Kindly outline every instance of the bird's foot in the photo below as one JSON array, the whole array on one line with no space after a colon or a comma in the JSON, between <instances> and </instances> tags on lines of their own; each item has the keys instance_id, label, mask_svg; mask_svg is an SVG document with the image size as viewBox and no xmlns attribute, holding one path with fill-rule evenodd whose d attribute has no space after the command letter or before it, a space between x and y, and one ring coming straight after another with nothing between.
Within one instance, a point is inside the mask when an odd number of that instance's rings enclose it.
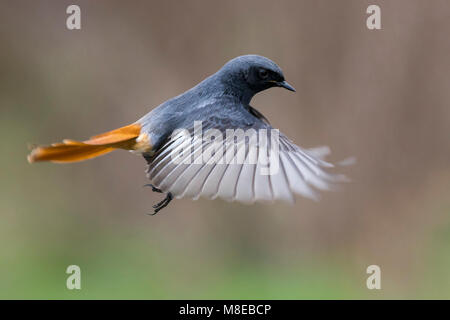
<instances>
[{"instance_id":1,"label":"bird's foot","mask_svg":"<svg viewBox=\"0 0 450 320\"><path fill-rule=\"evenodd\" d=\"M155 209L153 213L149 214L150 215L156 215L160 210L164 208L170 203L173 198L173 195L169 192L163 200L158 203L154 205L153 206L154 210ZM158 192L157 190L156 192Z\"/></svg>"},{"instance_id":2,"label":"bird's foot","mask_svg":"<svg viewBox=\"0 0 450 320\"><path fill-rule=\"evenodd\" d=\"M147 184L143 186L146 187L151 187L153 192L162 193L164 192L162 190L155 187L155 186L151 184Z\"/></svg>"}]
</instances>

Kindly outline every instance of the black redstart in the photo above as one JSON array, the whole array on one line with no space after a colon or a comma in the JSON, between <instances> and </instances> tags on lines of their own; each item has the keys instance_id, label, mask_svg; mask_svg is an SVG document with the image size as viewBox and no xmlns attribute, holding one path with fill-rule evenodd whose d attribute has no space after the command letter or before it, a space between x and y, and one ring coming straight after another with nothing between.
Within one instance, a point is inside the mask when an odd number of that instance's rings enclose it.
<instances>
[{"instance_id":1,"label":"black redstart","mask_svg":"<svg viewBox=\"0 0 450 320\"><path fill-rule=\"evenodd\" d=\"M165 207L174 198L189 197L195 199L201 196L248 202L282 199L293 202L295 193L314 199L318 196L314 189L328 190L334 182L344 181L346 176L328 173L323 169L334 166L322 159L328 149L305 150L297 146L281 133L274 129L263 115L249 104L254 94L272 87L282 87L291 91L296 90L285 81L282 71L273 61L259 55L245 55L233 59L224 65L219 71L184 93L165 102L134 123L118 129L94 136L85 141L64 140L60 143L34 148L28 157L28 161L74 162L89 159L119 149L131 150L142 154L148 163L147 172L153 191L167 194L166 198L154 206L154 214Z\"/></svg>"}]
</instances>

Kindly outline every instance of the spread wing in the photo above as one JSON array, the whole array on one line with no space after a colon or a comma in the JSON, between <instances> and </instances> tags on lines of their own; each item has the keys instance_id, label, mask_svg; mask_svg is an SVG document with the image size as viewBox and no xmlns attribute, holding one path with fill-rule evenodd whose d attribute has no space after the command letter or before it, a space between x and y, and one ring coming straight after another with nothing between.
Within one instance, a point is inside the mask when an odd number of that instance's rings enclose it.
<instances>
[{"instance_id":1,"label":"spread wing","mask_svg":"<svg viewBox=\"0 0 450 320\"><path fill-rule=\"evenodd\" d=\"M245 202L283 200L294 202L294 193L313 199L319 198L316 190L329 190L334 183L346 180L344 176L327 172L326 168L334 166L323 160L323 155L328 149L305 150L297 146L284 135L271 127L265 119L249 111L251 117L220 118L219 114L202 121L201 131L195 125L176 131L154 155L146 157L148 164L147 175L155 186L165 192L170 192L177 198L187 197L197 199L202 196L213 199L217 197L227 200Z\"/></svg>"}]
</instances>

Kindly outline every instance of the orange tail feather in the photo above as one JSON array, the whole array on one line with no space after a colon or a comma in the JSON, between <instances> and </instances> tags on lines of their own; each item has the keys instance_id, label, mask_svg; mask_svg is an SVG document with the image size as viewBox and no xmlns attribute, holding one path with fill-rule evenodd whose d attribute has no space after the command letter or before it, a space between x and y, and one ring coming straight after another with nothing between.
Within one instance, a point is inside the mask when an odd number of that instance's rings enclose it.
<instances>
[{"instance_id":1,"label":"orange tail feather","mask_svg":"<svg viewBox=\"0 0 450 320\"><path fill-rule=\"evenodd\" d=\"M147 151L151 149L150 142L145 134L142 136L140 132L142 127L138 124L132 124L127 126L101 134L92 137L88 140L81 142L67 139L60 143L53 144L50 146L35 147L27 157L29 163L40 161L65 162L75 162L90 159L110 152L116 149L134 150Z\"/></svg>"}]
</instances>

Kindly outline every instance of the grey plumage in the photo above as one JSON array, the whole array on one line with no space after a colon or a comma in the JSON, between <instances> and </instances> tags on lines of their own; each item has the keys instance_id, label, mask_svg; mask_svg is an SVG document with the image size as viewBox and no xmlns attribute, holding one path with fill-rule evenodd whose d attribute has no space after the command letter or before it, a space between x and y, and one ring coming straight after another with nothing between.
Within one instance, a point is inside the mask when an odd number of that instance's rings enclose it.
<instances>
[{"instance_id":1,"label":"grey plumage","mask_svg":"<svg viewBox=\"0 0 450 320\"><path fill-rule=\"evenodd\" d=\"M264 129L269 131L273 128L262 114L250 106L250 101L256 93L274 86L284 87L293 91L292 87L286 83L281 69L269 59L254 54L236 58L227 63L217 72L186 92L162 104L138 121L142 126L142 131L148 134L153 146L153 151L144 155L148 163L148 176L154 186L179 198L186 197L196 199L200 196L245 202L283 200L294 202L294 193L317 200L317 190L329 190L333 183L344 181L345 176L328 173L325 169L334 166L321 158L327 149L308 151L297 146L279 132L279 170L273 175L260 175L261 164L241 163L195 163L184 163L180 160L189 158L193 161L204 155L205 150L212 150L214 144L209 140L194 135L194 121L201 121L204 131L211 128L217 129L225 135L227 129L259 130ZM242 140L241 149L243 157L248 160L253 156L249 149L251 136ZM264 156L269 146L264 146L258 137L254 137L256 154ZM224 152L213 155L219 159L224 159L227 148L234 148L234 144L223 139ZM186 129L190 135L171 136L176 129ZM191 147L192 153L177 154L184 147ZM208 155L203 160L213 157Z\"/></svg>"}]
</instances>

